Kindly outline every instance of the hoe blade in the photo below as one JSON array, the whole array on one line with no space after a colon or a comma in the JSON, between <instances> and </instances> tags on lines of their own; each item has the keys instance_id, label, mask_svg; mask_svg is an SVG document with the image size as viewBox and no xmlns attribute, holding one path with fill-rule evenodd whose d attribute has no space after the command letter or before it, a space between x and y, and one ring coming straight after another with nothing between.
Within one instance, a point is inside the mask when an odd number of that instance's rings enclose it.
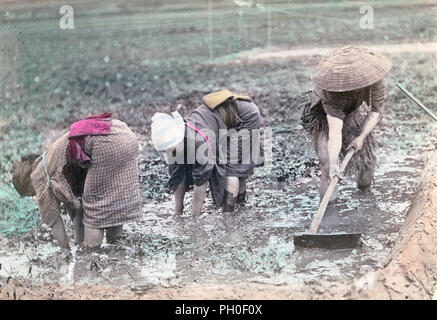
<instances>
[{"instance_id":1,"label":"hoe blade","mask_svg":"<svg viewBox=\"0 0 437 320\"><path fill-rule=\"evenodd\" d=\"M360 239L361 235L360 233L339 233L337 234L303 234L298 236L294 236L294 245L296 246L308 248L319 248L332 250L341 249L351 249L357 247Z\"/></svg>"}]
</instances>

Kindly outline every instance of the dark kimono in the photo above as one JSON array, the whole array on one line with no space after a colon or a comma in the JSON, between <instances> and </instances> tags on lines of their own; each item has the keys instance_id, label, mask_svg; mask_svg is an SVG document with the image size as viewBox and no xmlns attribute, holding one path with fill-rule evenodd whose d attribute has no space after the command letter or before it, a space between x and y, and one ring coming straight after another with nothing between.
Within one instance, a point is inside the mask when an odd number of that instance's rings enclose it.
<instances>
[{"instance_id":1,"label":"dark kimono","mask_svg":"<svg viewBox=\"0 0 437 320\"><path fill-rule=\"evenodd\" d=\"M222 206L224 195L225 186L226 168L225 162L219 150L220 135L226 134L224 131L220 132L220 129L227 129L219 113L210 109L206 105L201 105L194 110L186 119L187 126L186 126L184 142L184 155L182 163L169 164L169 172L170 178L167 184L167 188L171 191L175 191L178 185L185 179L187 188L192 185L200 186L209 180L210 189L214 203L218 206ZM201 133L195 131L192 127L198 129ZM206 136L206 138L202 134Z\"/></svg>"},{"instance_id":2,"label":"dark kimono","mask_svg":"<svg viewBox=\"0 0 437 320\"><path fill-rule=\"evenodd\" d=\"M247 177L253 174L253 169L262 161L260 153L259 128L260 130L260 113L258 108L255 103L242 100L236 100L238 117L235 128L236 132L235 136L228 139L228 160L226 168L227 170L226 176Z\"/></svg>"}]
</instances>

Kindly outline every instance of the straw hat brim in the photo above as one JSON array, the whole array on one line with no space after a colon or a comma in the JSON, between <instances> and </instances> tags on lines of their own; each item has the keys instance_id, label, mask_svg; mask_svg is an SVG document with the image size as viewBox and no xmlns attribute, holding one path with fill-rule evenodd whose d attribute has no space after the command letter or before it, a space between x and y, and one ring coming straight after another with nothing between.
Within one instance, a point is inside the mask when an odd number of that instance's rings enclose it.
<instances>
[{"instance_id":1,"label":"straw hat brim","mask_svg":"<svg viewBox=\"0 0 437 320\"><path fill-rule=\"evenodd\" d=\"M366 48L346 46L335 50L326 56L322 58L317 66L313 81L321 88L328 91L339 92L351 91L369 86L381 80L387 75L393 65L389 59Z\"/></svg>"}]
</instances>

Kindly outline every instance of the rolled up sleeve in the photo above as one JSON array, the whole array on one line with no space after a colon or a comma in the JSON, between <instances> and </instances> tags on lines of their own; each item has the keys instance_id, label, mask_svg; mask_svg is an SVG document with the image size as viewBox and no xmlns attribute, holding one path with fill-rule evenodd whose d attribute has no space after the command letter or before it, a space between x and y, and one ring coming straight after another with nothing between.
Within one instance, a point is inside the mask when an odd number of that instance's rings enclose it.
<instances>
[{"instance_id":1,"label":"rolled up sleeve","mask_svg":"<svg viewBox=\"0 0 437 320\"><path fill-rule=\"evenodd\" d=\"M371 86L371 111L374 112L380 113L384 109L384 105L386 98L386 88L384 83L383 80L377 82Z\"/></svg>"},{"instance_id":2,"label":"rolled up sleeve","mask_svg":"<svg viewBox=\"0 0 437 320\"><path fill-rule=\"evenodd\" d=\"M57 199L58 199L62 202L67 203L71 205L76 208L80 208L80 203L75 195L74 195L72 190L70 186L61 172L57 176L50 178L50 182L53 189L53 192Z\"/></svg>"},{"instance_id":3,"label":"rolled up sleeve","mask_svg":"<svg viewBox=\"0 0 437 320\"><path fill-rule=\"evenodd\" d=\"M39 208L41 218L42 222L46 224L51 228L60 216L60 204L58 200L55 196L49 184L46 179L41 163L39 163L34 171L31 176L32 183L35 189L35 199Z\"/></svg>"},{"instance_id":4,"label":"rolled up sleeve","mask_svg":"<svg viewBox=\"0 0 437 320\"><path fill-rule=\"evenodd\" d=\"M348 104L348 103L347 99L344 99L346 95L328 93L323 97L326 99L322 99L322 105L324 110L326 114L337 118L341 120L344 120L347 114L344 106Z\"/></svg>"}]
</instances>

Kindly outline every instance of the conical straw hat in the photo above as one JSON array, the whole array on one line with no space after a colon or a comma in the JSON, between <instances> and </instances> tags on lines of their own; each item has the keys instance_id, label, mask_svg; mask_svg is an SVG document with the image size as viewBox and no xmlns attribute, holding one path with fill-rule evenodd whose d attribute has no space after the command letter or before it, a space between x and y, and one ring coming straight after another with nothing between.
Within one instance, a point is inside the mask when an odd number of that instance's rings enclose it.
<instances>
[{"instance_id":1,"label":"conical straw hat","mask_svg":"<svg viewBox=\"0 0 437 320\"><path fill-rule=\"evenodd\" d=\"M365 48L347 46L335 50L331 53L324 57L322 59L317 66L313 81L320 87L325 90L336 92L350 91L369 86L384 78L391 68L392 64L389 59Z\"/></svg>"}]
</instances>

